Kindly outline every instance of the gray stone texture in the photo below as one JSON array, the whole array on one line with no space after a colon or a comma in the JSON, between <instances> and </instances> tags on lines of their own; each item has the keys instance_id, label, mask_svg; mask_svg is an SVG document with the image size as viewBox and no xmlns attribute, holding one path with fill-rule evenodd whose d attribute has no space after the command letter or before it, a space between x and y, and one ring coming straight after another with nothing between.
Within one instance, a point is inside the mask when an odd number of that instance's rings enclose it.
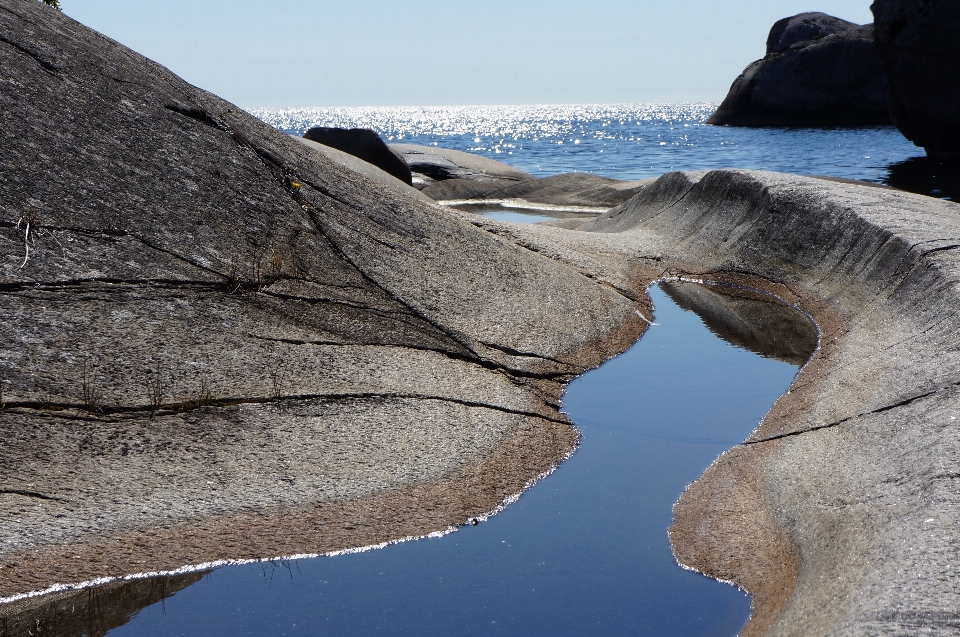
<instances>
[{"instance_id":1,"label":"gray stone texture","mask_svg":"<svg viewBox=\"0 0 960 637\"><path fill-rule=\"evenodd\" d=\"M525 228L526 241L546 254L590 254L607 260L614 248L657 263L663 277L685 276L766 289L813 315L821 331L820 348L746 442L723 455L686 491L675 508L671 539L679 562L746 588L753 595L754 613L742 635L956 635L960 624L960 591L954 571L960 558L960 428L960 354L957 347L960 262L960 206L899 191L770 173L726 170L704 174L670 173L632 200L574 232L542 227Z\"/></svg>"},{"instance_id":2,"label":"gray stone texture","mask_svg":"<svg viewBox=\"0 0 960 637\"><path fill-rule=\"evenodd\" d=\"M955 159L960 156L960 39L957 34L960 29L960 5L952 0L875 0L871 7L875 17L877 45L890 88L890 110L893 121L907 138L925 149L929 156Z\"/></svg>"},{"instance_id":3,"label":"gray stone texture","mask_svg":"<svg viewBox=\"0 0 960 637\"><path fill-rule=\"evenodd\" d=\"M573 449L577 433L557 411L562 383L626 347L642 329L635 298L469 224L464 218L346 167L36 0L0 0L0 386L0 598L67 582L222 559L332 550L439 530L490 510Z\"/></svg>"},{"instance_id":4,"label":"gray stone texture","mask_svg":"<svg viewBox=\"0 0 960 637\"><path fill-rule=\"evenodd\" d=\"M734 81L728 94L708 123L718 125L749 126L833 126L890 124L886 80L874 45L872 24L860 26L820 13L804 13L776 22L768 36L766 57L753 63Z\"/></svg>"}]
</instances>

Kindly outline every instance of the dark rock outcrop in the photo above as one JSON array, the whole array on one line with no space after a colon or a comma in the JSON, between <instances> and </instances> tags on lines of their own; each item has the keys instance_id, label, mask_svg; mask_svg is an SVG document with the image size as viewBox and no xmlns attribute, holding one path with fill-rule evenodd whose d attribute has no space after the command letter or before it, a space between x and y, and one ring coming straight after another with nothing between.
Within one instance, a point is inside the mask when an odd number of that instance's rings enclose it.
<instances>
[{"instance_id":1,"label":"dark rock outcrop","mask_svg":"<svg viewBox=\"0 0 960 637\"><path fill-rule=\"evenodd\" d=\"M373 165L409 185L413 183L410 169L400 154L393 151L386 145L375 131L368 129L344 129L329 127L314 127L305 132L304 138L333 148L356 157Z\"/></svg>"},{"instance_id":2,"label":"dark rock outcrop","mask_svg":"<svg viewBox=\"0 0 960 637\"><path fill-rule=\"evenodd\" d=\"M357 172L367 177L404 194L428 202L433 202L430 198L424 195L416 188L387 173L376 166L357 157L334 148L305 138L290 136L295 140L313 150L322 154L329 159L352 171Z\"/></svg>"},{"instance_id":3,"label":"dark rock outcrop","mask_svg":"<svg viewBox=\"0 0 960 637\"><path fill-rule=\"evenodd\" d=\"M952 0L875 0L871 8L875 16L877 46L890 89L890 111L892 119L904 136L925 149L929 156L955 159L960 158L960 34L960 4Z\"/></svg>"},{"instance_id":4,"label":"dark rock outcrop","mask_svg":"<svg viewBox=\"0 0 960 637\"><path fill-rule=\"evenodd\" d=\"M822 13L805 13L778 21L768 36L766 56L750 65L734 82L727 96L707 123L716 125L749 126L833 126L889 124L886 81L873 41L873 25L860 26Z\"/></svg>"}]
</instances>

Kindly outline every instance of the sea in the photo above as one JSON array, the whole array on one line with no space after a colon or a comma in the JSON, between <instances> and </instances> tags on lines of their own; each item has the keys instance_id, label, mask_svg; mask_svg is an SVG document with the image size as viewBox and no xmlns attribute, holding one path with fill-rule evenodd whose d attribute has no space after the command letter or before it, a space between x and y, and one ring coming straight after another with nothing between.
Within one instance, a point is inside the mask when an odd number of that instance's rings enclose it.
<instances>
[{"instance_id":1,"label":"sea","mask_svg":"<svg viewBox=\"0 0 960 637\"><path fill-rule=\"evenodd\" d=\"M849 128L747 128L707 126L706 121L718 106L715 102L674 104L544 105L258 109L251 111L255 116L287 133L300 136L312 126L375 129L387 143L405 143L449 148L484 155L541 177L568 172L587 172L618 179L633 180L659 176L669 171L732 168L760 169L804 175L840 177L882 184L945 199L960 200L960 169L927 158L922 150L903 137L893 125Z\"/></svg>"}]
</instances>

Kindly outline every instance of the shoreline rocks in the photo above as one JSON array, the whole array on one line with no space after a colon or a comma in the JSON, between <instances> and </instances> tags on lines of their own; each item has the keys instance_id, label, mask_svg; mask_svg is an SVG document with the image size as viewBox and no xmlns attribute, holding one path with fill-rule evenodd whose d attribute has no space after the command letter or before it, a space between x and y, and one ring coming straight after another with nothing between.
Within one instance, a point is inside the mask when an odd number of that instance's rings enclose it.
<instances>
[{"instance_id":1,"label":"shoreline rocks","mask_svg":"<svg viewBox=\"0 0 960 637\"><path fill-rule=\"evenodd\" d=\"M876 43L890 88L890 110L892 119L904 136L925 150L930 157L955 160L960 159L960 40L956 37L960 24L960 6L949 0L875 0L871 7L876 20Z\"/></svg>"},{"instance_id":2,"label":"shoreline rocks","mask_svg":"<svg viewBox=\"0 0 960 637\"><path fill-rule=\"evenodd\" d=\"M707 124L756 127L771 126L858 126L890 124L886 79L874 45L872 25L858 25L821 13L805 13L778 21L770 30L765 58L752 63L734 82L728 94Z\"/></svg>"}]
</instances>

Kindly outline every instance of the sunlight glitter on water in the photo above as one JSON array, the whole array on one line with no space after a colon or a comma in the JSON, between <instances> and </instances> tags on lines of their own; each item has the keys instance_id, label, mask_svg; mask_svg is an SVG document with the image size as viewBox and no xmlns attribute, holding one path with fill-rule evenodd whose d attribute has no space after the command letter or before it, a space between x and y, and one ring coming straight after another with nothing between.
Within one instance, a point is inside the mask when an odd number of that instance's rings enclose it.
<instances>
[{"instance_id":1,"label":"sunlight glitter on water","mask_svg":"<svg viewBox=\"0 0 960 637\"><path fill-rule=\"evenodd\" d=\"M705 124L717 105L712 103L551 105L260 109L252 114L287 133L300 136L312 126L373 128L388 142L435 146L476 153L501 161L538 177L577 171L630 180L654 177L673 170L707 170L721 168L761 169L804 175L825 175L883 183L922 153L892 126L836 129L787 129L716 127Z\"/></svg>"},{"instance_id":2,"label":"sunlight glitter on water","mask_svg":"<svg viewBox=\"0 0 960 637\"><path fill-rule=\"evenodd\" d=\"M260 109L252 111L254 115L286 132L301 134L311 126L327 126L343 128L373 128L391 142L427 135L448 136L472 136L477 143L486 140L575 140L577 136L614 140L632 140L632 134L626 131L614 131L610 125L626 126L645 123L703 123L718 106L714 103L683 103L679 104L626 104L406 107Z\"/></svg>"}]
</instances>

